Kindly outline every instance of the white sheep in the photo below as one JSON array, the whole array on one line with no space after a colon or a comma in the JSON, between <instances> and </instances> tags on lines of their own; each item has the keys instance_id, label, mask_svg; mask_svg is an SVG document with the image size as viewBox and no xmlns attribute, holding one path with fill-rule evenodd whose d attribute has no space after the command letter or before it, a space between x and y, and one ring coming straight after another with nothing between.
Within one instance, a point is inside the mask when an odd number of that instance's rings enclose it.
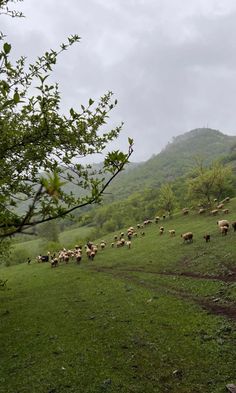
<instances>
[{"instance_id":1,"label":"white sheep","mask_svg":"<svg viewBox=\"0 0 236 393\"><path fill-rule=\"evenodd\" d=\"M227 220L220 220L216 222L218 223L217 224L220 229L222 227L225 226L229 227L230 225L229 221Z\"/></svg>"}]
</instances>

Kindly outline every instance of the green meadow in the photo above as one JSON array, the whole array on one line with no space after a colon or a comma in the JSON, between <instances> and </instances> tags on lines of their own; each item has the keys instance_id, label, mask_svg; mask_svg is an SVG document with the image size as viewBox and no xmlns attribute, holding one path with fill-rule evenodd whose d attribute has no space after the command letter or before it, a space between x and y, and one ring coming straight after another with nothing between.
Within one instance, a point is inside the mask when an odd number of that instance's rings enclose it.
<instances>
[{"instance_id":1,"label":"green meadow","mask_svg":"<svg viewBox=\"0 0 236 393\"><path fill-rule=\"evenodd\" d=\"M88 260L84 251L80 266L71 260L67 265L62 263L56 268L51 268L50 264L33 262L0 268L0 279L7 282L0 290L0 393L102 393L106 392L129 393L170 393L224 393L228 384L236 384L236 234L231 228L227 236L222 236L217 227L216 220L225 218L231 222L236 220L236 199L227 204L231 214L215 216L200 216L192 211L187 217L177 213L172 219L161 220L158 225L154 223L144 228L145 235L133 238L131 249L110 247L116 233L109 234L102 239L90 239L97 243L104 239L108 244L104 250L99 250L93 262ZM73 230L74 238L69 235L69 231L61 237L60 242L85 238L88 234L81 236L80 229ZM184 243L180 235L188 231L194 232L193 243ZM25 248L31 255L38 253L31 242L14 245ZM206 232L211 234L211 241L206 243L203 237ZM176 237L170 237L168 229L175 229ZM165 226L164 234L160 236L159 225Z\"/></svg>"}]
</instances>

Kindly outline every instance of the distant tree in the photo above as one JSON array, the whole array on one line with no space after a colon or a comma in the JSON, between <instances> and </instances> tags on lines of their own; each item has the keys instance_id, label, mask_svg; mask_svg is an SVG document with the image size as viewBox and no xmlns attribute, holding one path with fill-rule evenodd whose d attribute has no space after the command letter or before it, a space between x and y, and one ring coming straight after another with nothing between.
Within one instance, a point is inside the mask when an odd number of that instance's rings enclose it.
<instances>
[{"instance_id":1,"label":"distant tree","mask_svg":"<svg viewBox=\"0 0 236 393\"><path fill-rule=\"evenodd\" d=\"M168 184L163 184L160 189L159 196L159 200L158 205L160 209L164 212L168 212L171 216L173 212L177 205L177 201L171 185L167 183Z\"/></svg>"},{"instance_id":2,"label":"distant tree","mask_svg":"<svg viewBox=\"0 0 236 393\"><path fill-rule=\"evenodd\" d=\"M212 205L214 199L220 200L221 199L228 194L232 192L232 170L230 166L221 164L220 162L215 162L208 166L204 166L203 161L199 161L194 169L190 179L187 180L188 190L188 195L190 200L197 202L203 205L210 206Z\"/></svg>"},{"instance_id":3,"label":"distant tree","mask_svg":"<svg viewBox=\"0 0 236 393\"><path fill-rule=\"evenodd\" d=\"M117 104L110 92L101 97L99 102L95 105L94 100L90 98L87 105L81 105L79 109L70 109L68 114L62 114L60 109L61 97L57 84L50 84L49 78L60 54L66 50L72 45L80 41L80 37L76 35L70 36L67 42L62 44L58 51L50 50L27 67L26 58L22 56L14 64L10 58L12 46L6 41L6 37L1 32L0 39L1 46L0 51L0 163L1 170L0 179L0 238L6 238L18 233L31 233L30 228L37 224L47 222L71 214L78 208L100 202L106 189L111 182L123 169L128 162L133 150L133 141L129 138L127 152L115 151L108 152L99 171L92 170L91 166L81 164L81 158L88 157L95 153L101 153L108 148L109 143L118 137L122 128L122 124L110 130L106 130L110 112ZM0 0L0 15L14 16L22 16L21 12L9 11L9 4L15 0ZM69 184L73 184L75 191L71 193Z\"/></svg>"}]
</instances>

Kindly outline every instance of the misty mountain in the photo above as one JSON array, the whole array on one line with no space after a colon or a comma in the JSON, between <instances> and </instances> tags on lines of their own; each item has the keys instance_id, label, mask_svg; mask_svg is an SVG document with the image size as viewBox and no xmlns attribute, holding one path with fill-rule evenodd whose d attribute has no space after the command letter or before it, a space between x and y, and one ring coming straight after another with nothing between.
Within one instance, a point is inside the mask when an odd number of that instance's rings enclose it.
<instances>
[{"instance_id":1,"label":"misty mountain","mask_svg":"<svg viewBox=\"0 0 236 393\"><path fill-rule=\"evenodd\" d=\"M163 182L170 182L190 171L196 164L196 159L202 159L204 164L208 164L212 161L225 158L232 154L233 146L236 146L236 136L228 136L217 130L205 128L197 128L174 138L162 151L145 162L134 166L127 171L120 174L109 187L109 200L123 199L135 192L139 192L145 189L152 188L159 188Z\"/></svg>"}]
</instances>

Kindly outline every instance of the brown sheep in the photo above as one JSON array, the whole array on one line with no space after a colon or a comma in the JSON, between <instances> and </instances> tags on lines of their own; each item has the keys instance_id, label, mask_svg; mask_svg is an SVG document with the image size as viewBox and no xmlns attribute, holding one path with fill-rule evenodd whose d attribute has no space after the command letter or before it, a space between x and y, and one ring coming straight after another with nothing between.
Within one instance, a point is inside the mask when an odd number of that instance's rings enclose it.
<instances>
[{"instance_id":1,"label":"brown sheep","mask_svg":"<svg viewBox=\"0 0 236 393\"><path fill-rule=\"evenodd\" d=\"M176 230L172 229L168 231L170 235L171 236L175 236L175 231Z\"/></svg>"},{"instance_id":2,"label":"brown sheep","mask_svg":"<svg viewBox=\"0 0 236 393\"><path fill-rule=\"evenodd\" d=\"M224 209L221 211L225 214L229 214L229 209Z\"/></svg>"},{"instance_id":3,"label":"brown sheep","mask_svg":"<svg viewBox=\"0 0 236 393\"><path fill-rule=\"evenodd\" d=\"M224 226L220 227L220 228L222 236L226 236L228 232L228 228L229 230L228 226Z\"/></svg>"},{"instance_id":4,"label":"brown sheep","mask_svg":"<svg viewBox=\"0 0 236 393\"><path fill-rule=\"evenodd\" d=\"M205 234L203 238L207 241L205 242L210 242L210 234Z\"/></svg>"},{"instance_id":5,"label":"brown sheep","mask_svg":"<svg viewBox=\"0 0 236 393\"><path fill-rule=\"evenodd\" d=\"M182 239L183 237L184 243L187 242L193 242L193 233L191 232L186 232L188 233L181 234Z\"/></svg>"}]
</instances>

